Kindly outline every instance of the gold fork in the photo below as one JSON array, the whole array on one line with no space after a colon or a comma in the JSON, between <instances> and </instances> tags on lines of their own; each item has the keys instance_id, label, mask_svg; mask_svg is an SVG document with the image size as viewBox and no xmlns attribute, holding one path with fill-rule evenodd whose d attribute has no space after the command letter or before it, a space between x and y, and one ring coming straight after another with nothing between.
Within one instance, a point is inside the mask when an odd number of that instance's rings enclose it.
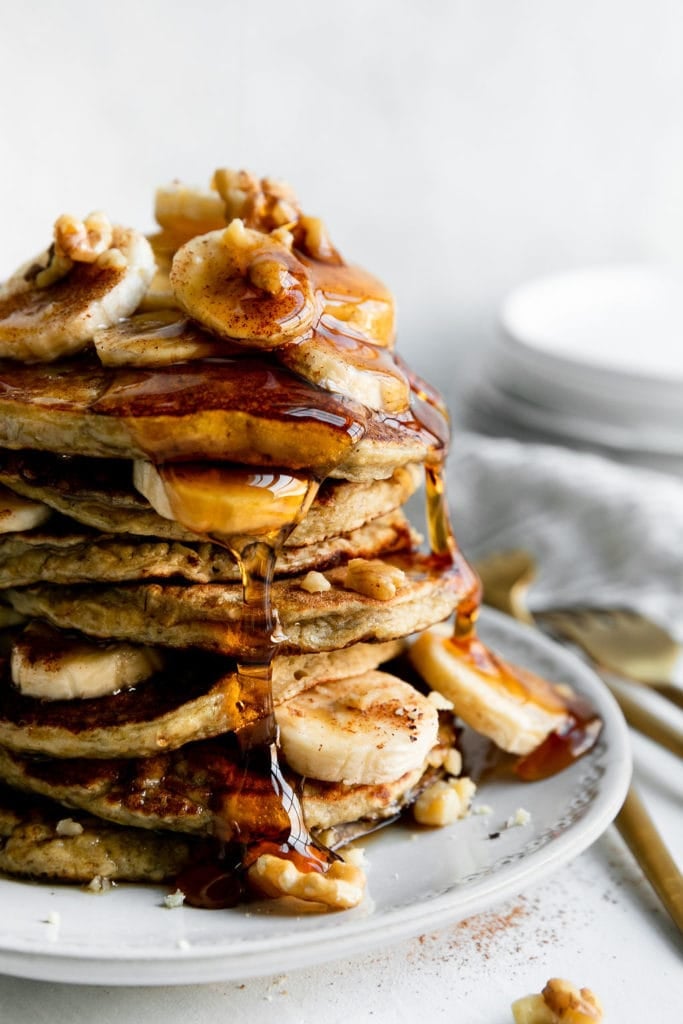
<instances>
[{"instance_id":1,"label":"gold fork","mask_svg":"<svg viewBox=\"0 0 683 1024\"><path fill-rule=\"evenodd\" d=\"M647 686L683 709L683 689L671 683L674 668L682 649L664 629L641 615L627 610L608 610L576 608L549 611L536 616L544 626L577 644L600 666L630 680Z\"/></svg>"},{"instance_id":2,"label":"gold fork","mask_svg":"<svg viewBox=\"0 0 683 1024\"><path fill-rule=\"evenodd\" d=\"M629 680L647 686L683 709L683 689L671 681L674 666L682 650L665 630L637 613L623 610L605 611L594 609L566 609L537 613L534 619L527 606L527 592L536 575L535 559L528 551L516 549L492 554L476 564L482 582L485 602L527 624L533 624L535 620L583 649L597 665Z\"/></svg>"},{"instance_id":3,"label":"gold fork","mask_svg":"<svg viewBox=\"0 0 683 1024\"><path fill-rule=\"evenodd\" d=\"M623 806L616 818L615 823L622 837L678 928L683 933L683 877L634 788L630 786ZM513 551L491 556L476 566L482 580L484 601L527 624L535 622L526 604L526 592L536 573L533 555L523 551ZM635 711L641 710L634 703Z\"/></svg>"}]
</instances>

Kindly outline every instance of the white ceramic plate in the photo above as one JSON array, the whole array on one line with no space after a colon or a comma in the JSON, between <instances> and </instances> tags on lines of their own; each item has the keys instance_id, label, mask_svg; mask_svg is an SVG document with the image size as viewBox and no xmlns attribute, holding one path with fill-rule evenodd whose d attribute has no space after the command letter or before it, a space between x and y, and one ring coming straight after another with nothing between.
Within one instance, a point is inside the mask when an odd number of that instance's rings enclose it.
<instances>
[{"instance_id":1,"label":"white ceramic plate","mask_svg":"<svg viewBox=\"0 0 683 1024\"><path fill-rule=\"evenodd\" d=\"M600 742L591 754L555 778L531 785L508 778L483 784L474 803L492 805L492 815L473 816L446 829L417 831L404 826L390 827L364 841L369 865L369 893L364 905L353 911L326 915L287 916L271 904L214 912L189 908L165 909L162 904L164 889L124 885L99 896L76 889L0 880L0 972L52 981L107 984L166 985L215 981L269 974L356 954L479 912L543 878L590 845L612 821L626 793L631 770L628 734L619 710L599 680L582 662L540 635L488 610L482 617L482 635L496 650L548 677L569 682L593 701L606 724ZM521 806L532 814L528 826L504 829L504 822Z\"/></svg>"},{"instance_id":2,"label":"white ceramic plate","mask_svg":"<svg viewBox=\"0 0 683 1024\"><path fill-rule=\"evenodd\" d=\"M663 266L634 265L590 268L533 281L517 289L505 300L500 315L501 332L490 362L489 377L501 405L531 427L540 419L568 438L580 440L587 434L596 443L623 449L683 455L683 406L680 399L683 382L683 349L679 343L683 322L683 305L680 300L682 280L680 272Z\"/></svg>"},{"instance_id":3,"label":"white ceramic plate","mask_svg":"<svg viewBox=\"0 0 683 1024\"><path fill-rule=\"evenodd\" d=\"M501 311L501 326L509 338L561 370L572 366L582 371L584 387L589 388L596 375L608 374L612 387L625 388L634 383L672 393L683 381L683 351L679 342L683 328L682 277L679 268L634 263L633 265L591 267L543 278L521 286L508 296Z\"/></svg>"}]
</instances>

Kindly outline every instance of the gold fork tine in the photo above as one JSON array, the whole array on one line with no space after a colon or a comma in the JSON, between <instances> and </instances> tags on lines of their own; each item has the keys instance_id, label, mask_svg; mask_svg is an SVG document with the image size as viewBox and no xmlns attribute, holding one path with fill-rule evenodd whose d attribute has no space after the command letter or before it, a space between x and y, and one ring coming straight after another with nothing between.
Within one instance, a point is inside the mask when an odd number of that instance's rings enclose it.
<instances>
[{"instance_id":1,"label":"gold fork tine","mask_svg":"<svg viewBox=\"0 0 683 1024\"><path fill-rule=\"evenodd\" d=\"M652 689L683 709L683 689L671 683L674 666L680 654L680 647L661 627L640 615L623 610L609 611L582 608L549 611L537 616L542 623L579 646L599 665L621 676Z\"/></svg>"}]
</instances>

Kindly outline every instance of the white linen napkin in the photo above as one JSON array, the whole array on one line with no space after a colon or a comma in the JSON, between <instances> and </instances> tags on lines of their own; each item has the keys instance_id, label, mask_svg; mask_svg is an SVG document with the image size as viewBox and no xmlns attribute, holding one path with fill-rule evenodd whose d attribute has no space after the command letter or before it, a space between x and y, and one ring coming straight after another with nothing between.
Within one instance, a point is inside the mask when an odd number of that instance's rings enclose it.
<instances>
[{"instance_id":1,"label":"white linen napkin","mask_svg":"<svg viewBox=\"0 0 683 1024\"><path fill-rule=\"evenodd\" d=\"M553 446L490 438L467 432L456 437L448 465L447 487L457 541L470 561L497 551L524 548L537 558L538 576L527 595L531 611L574 606L633 609L667 629L679 641L683 641L683 481L654 471L623 466L602 457Z\"/></svg>"}]
</instances>

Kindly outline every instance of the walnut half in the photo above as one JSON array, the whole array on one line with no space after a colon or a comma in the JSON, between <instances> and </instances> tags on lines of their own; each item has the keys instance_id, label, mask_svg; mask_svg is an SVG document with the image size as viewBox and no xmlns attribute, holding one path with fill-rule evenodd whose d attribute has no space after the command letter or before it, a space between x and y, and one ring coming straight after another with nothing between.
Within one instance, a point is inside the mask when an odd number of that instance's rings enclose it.
<instances>
[{"instance_id":1,"label":"walnut half","mask_svg":"<svg viewBox=\"0 0 683 1024\"><path fill-rule=\"evenodd\" d=\"M249 882L264 895L274 898L289 896L332 910L346 909L357 906L363 899L365 887L365 875L359 866L341 861L334 861L324 873L300 871L292 861L270 854L262 854L248 870Z\"/></svg>"},{"instance_id":2,"label":"walnut half","mask_svg":"<svg viewBox=\"0 0 683 1024\"><path fill-rule=\"evenodd\" d=\"M541 994L528 995L512 1003L512 1011L515 1024L601 1024L603 1017L603 1009L599 1000L590 989L577 987L565 979L550 978Z\"/></svg>"}]
</instances>

